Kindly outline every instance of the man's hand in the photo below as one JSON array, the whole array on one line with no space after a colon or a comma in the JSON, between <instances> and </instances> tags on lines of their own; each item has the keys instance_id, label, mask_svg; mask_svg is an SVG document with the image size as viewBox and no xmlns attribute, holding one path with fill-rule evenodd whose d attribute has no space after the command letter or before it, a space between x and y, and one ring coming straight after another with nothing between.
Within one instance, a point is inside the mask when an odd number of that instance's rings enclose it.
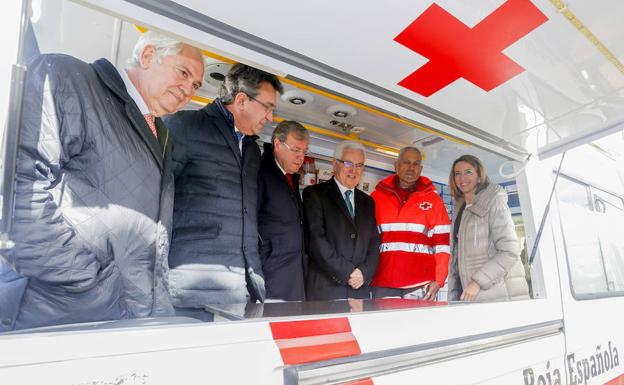
<instances>
[{"instance_id":1,"label":"man's hand","mask_svg":"<svg viewBox=\"0 0 624 385\"><path fill-rule=\"evenodd\" d=\"M440 288L440 286L436 281L432 281L428 284L427 284L425 288L426 292L425 297L424 295L423 300L425 300L432 301L436 299L436 295Z\"/></svg>"},{"instance_id":2,"label":"man's hand","mask_svg":"<svg viewBox=\"0 0 624 385\"><path fill-rule=\"evenodd\" d=\"M359 268L357 268L353 270L353 271L350 275L350 277L348 281L348 283L352 288L357 290L358 289L364 284L364 278L362 273Z\"/></svg>"},{"instance_id":3,"label":"man's hand","mask_svg":"<svg viewBox=\"0 0 624 385\"><path fill-rule=\"evenodd\" d=\"M468 285L464 290L460 298L461 301L474 301L478 295L480 291L480 287L475 281L471 281Z\"/></svg>"}]
</instances>

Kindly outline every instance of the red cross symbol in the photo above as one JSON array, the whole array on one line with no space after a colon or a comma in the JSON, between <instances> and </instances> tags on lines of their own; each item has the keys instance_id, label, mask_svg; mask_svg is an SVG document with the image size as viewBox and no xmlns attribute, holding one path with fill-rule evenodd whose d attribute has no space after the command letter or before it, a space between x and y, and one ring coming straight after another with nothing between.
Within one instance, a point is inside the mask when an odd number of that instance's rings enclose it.
<instances>
[{"instance_id":1,"label":"red cross symbol","mask_svg":"<svg viewBox=\"0 0 624 385\"><path fill-rule=\"evenodd\" d=\"M501 52L503 50L549 19L529 0L508 0L497 9L472 28L469 27L439 6L434 3L393 40L428 58L430 61L397 84L427 97L445 87L460 78L464 78L484 90L489 91L524 71L522 67Z\"/></svg>"},{"instance_id":2,"label":"red cross symbol","mask_svg":"<svg viewBox=\"0 0 624 385\"><path fill-rule=\"evenodd\" d=\"M432 204L429 202L424 202L419 205L419 206L421 209L422 210L428 210L432 208Z\"/></svg>"}]
</instances>

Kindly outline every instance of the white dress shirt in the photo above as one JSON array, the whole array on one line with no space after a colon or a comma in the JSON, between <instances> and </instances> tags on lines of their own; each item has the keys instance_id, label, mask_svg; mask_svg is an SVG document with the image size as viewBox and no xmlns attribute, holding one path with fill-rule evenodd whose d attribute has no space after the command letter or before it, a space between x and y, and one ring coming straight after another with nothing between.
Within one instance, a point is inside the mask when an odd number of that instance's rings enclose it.
<instances>
[{"instance_id":1,"label":"white dress shirt","mask_svg":"<svg viewBox=\"0 0 624 385\"><path fill-rule=\"evenodd\" d=\"M354 215L355 215L356 205L355 207L354 196L355 194L354 189L350 189L344 186L334 177L334 181L335 181L341 193L342 198L344 201L345 197L345 192L347 191L351 191L351 193L349 199L352 206Z\"/></svg>"},{"instance_id":2,"label":"white dress shirt","mask_svg":"<svg viewBox=\"0 0 624 385\"><path fill-rule=\"evenodd\" d=\"M129 95L138 107L142 115L149 114L150 112L147 105L142 97L130 79L125 69L117 69L123 81L127 91Z\"/></svg>"}]
</instances>

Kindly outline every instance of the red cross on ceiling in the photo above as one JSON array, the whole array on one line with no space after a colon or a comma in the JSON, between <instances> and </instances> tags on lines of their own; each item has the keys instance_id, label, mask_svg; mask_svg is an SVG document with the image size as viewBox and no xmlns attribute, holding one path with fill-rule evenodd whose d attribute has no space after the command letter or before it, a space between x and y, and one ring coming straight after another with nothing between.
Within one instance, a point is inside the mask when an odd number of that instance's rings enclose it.
<instances>
[{"instance_id":1,"label":"red cross on ceiling","mask_svg":"<svg viewBox=\"0 0 624 385\"><path fill-rule=\"evenodd\" d=\"M508 0L472 28L469 27L439 6L434 3L393 40L428 58L430 61L397 84L427 97L462 77L484 90L489 91L524 71L524 68L500 52L549 19L529 0Z\"/></svg>"}]
</instances>

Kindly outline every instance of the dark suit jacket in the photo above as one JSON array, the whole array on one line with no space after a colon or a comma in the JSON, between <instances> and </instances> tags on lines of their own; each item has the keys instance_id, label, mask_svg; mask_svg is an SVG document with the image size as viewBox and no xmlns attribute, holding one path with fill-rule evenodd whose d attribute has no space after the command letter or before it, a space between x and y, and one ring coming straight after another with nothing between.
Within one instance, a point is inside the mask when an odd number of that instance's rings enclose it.
<instances>
[{"instance_id":1,"label":"dark suit jacket","mask_svg":"<svg viewBox=\"0 0 624 385\"><path fill-rule=\"evenodd\" d=\"M354 298L369 298L369 286L377 266L379 255L379 235L376 225L374 203L371 197L355 188L355 220L351 218L344 200L333 177L327 182L305 188L303 196L307 251L310 261L306 285L307 300L324 300ZM355 268L359 268L364 276L365 284L358 290L352 289L348 284L349 276Z\"/></svg>"},{"instance_id":2,"label":"dark suit jacket","mask_svg":"<svg viewBox=\"0 0 624 385\"><path fill-rule=\"evenodd\" d=\"M259 253L261 258L267 294L267 298L294 301L305 301L304 276L307 262L304 251L303 222L303 213L302 204L298 188L299 174L292 174L295 190L291 188L282 172L276 164L271 143L265 143L258 179L258 230L260 237Z\"/></svg>"}]
</instances>

